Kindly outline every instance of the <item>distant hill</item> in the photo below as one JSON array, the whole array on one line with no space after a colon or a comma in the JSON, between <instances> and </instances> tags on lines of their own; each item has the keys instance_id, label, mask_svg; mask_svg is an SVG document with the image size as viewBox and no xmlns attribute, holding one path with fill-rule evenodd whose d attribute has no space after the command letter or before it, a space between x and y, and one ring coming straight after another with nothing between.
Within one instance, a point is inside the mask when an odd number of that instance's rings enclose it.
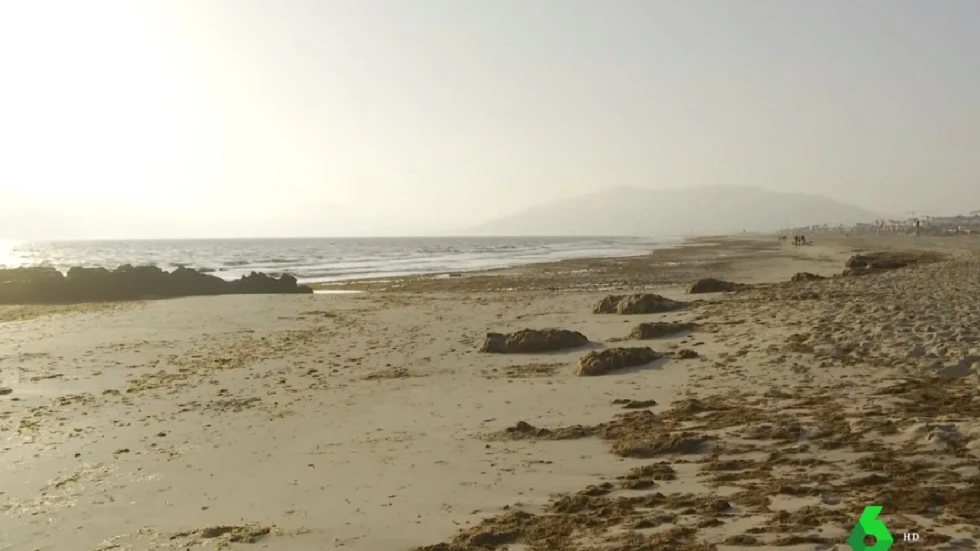
<instances>
[{"instance_id":1,"label":"distant hill","mask_svg":"<svg viewBox=\"0 0 980 551\"><path fill-rule=\"evenodd\" d=\"M849 224L874 221L882 216L861 208L817 195L775 192L752 187L730 186L705 187L659 190L625 187L615 188L539 206L468 229L467 233L482 235L580 235L669 236L736 233L742 231L771 232L782 228L818 224Z\"/></svg>"}]
</instances>

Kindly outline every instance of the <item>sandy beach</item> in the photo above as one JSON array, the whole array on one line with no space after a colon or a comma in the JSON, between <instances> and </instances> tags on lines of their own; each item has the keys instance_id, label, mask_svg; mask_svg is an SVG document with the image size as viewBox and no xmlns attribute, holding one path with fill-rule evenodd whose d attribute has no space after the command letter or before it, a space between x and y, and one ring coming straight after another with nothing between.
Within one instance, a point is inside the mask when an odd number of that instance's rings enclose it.
<instances>
[{"instance_id":1,"label":"sandy beach","mask_svg":"<svg viewBox=\"0 0 980 551\"><path fill-rule=\"evenodd\" d=\"M324 290L363 292L284 296L224 296L94 305L0 307L0 550L128 551L201 549L409 551L788 550L841 549L866 505L883 505L882 517L893 534L917 532L921 549L973 549L980 534L980 395L976 375L980 354L980 238L833 239L798 248L769 237L708 238L641 257L569 261L485 272L331 285ZM487 333L527 329L561 328L585 334L587 345L556 352L501 354L479 352ZM835 277L854 250L939 250L943 261L856 277ZM576 376L580 359L589 353L624 347L650 347L660 359L600 376ZM673 311L649 314L596 314L592 307L608 294L655 293L682 303ZM735 293L686 294L686 286L704 276L747 284ZM684 330L648 340L629 340L632 329L644 323L676 324ZM799 271L829 279L790 282Z\"/></svg>"}]
</instances>

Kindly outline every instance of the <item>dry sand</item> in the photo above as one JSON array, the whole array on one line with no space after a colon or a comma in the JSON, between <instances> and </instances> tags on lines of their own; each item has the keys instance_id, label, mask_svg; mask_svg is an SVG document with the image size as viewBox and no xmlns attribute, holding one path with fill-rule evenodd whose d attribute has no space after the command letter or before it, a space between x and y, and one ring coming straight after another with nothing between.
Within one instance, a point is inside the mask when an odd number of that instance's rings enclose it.
<instances>
[{"instance_id":1,"label":"dry sand","mask_svg":"<svg viewBox=\"0 0 980 551\"><path fill-rule=\"evenodd\" d=\"M976 240L837 240L810 247L781 246L775 240L717 239L644 257L558 263L482 274L337 285L369 292L353 295L207 297L95 306L0 309L0 490L0 549L73 551L193 549L358 550L583 550L838 549L866 504L881 504L891 532L919 531L925 550L975 547L980 506L980 396L974 374L980 354L980 260ZM937 247L950 254L949 261L862 277L764 285L727 295L686 295L681 285L706 275L747 283L784 282L800 270L826 275L841 271L851 249ZM486 332L551 327L580 331L593 342L582 348L544 354L505 355L478 353ZM575 377L578 359L592 350L643 345L666 355L652 364L596 377ZM607 293L652 291L688 304L675 312L645 315L593 315L591 306ZM648 341L623 340L641 322L675 322L688 329Z\"/></svg>"}]
</instances>

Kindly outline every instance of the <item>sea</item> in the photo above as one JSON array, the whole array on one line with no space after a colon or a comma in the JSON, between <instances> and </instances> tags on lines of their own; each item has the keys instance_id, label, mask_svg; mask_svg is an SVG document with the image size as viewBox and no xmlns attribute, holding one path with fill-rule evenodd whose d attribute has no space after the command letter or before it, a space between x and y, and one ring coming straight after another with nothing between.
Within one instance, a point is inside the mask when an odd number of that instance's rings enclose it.
<instances>
[{"instance_id":1,"label":"sea","mask_svg":"<svg viewBox=\"0 0 980 551\"><path fill-rule=\"evenodd\" d=\"M229 280L255 271L277 276L284 273L292 274L302 283L324 283L358 279L474 271L577 258L612 257L639 255L678 242L681 238L597 237L402 237L398 238L325 238L55 241L22 242L0 241L0 267L49 266L65 271L74 266L115 268L120 265L155 265L168 271L180 266L198 269Z\"/></svg>"}]
</instances>

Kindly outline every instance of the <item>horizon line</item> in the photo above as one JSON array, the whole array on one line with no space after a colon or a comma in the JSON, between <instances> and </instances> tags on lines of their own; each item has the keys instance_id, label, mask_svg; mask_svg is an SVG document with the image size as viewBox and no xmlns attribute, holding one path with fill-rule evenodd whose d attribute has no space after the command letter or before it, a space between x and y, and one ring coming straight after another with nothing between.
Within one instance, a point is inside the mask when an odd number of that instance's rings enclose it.
<instances>
[{"instance_id":1,"label":"horizon line","mask_svg":"<svg viewBox=\"0 0 980 551\"><path fill-rule=\"evenodd\" d=\"M417 235L371 235L349 236L213 236L191 237L144 237L130 238L108 237L76 238L51 238L35 239L13 238L0 238L0 243L71 243L101 241L225 241L264 240L347 240L368 239L372 240L387 239L470 239L474 238L487 239L503 238L520 239L589 238L644 239L670 239L687 237L683 235L656 236L650 235L574 234L419 234Z\"/></svg>"}]
</instances>

